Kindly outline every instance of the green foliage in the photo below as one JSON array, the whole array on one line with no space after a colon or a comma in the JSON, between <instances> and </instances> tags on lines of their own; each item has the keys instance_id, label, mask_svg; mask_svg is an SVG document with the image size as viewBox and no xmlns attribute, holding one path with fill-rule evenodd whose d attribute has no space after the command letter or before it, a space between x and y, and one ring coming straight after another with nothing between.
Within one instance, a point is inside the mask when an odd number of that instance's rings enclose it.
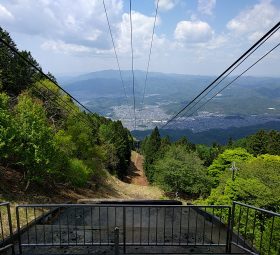
<instances>
[{"instance_id":1,"label":"green foliage","mask_svg":"<svg viewBox=\"0 0 280 255\"><path fill-rule=\"evenodd\" d=\"M249 136L246 140L246 149L251 153L256 156L258 155L265 154L280 155L280 132L275 130L268 131L260 130L255 134L251 136Z\"/></svg>"},{"instance_id":2,"label":"green foliage","mask_svg":"<svg viewBox=\"0 0 280 255\"><path fill-rule=\"evenodd\" d=\"M105 165L108 170L109 170L111 174L117 174L118 172L118 168L120 164L120 159L119 159L117 150L113 143L107 143L101 146L102 156Z\"/></svg>"},{"instance_id":3,"label":"green foliage","mask_svg":"<svg viewBox=\"0 0 280 255\"><path fill-rule=\"evenodd\" d=\"M4 163L8 161L9 156L13 154L13 149L14 151L13 145L16 138L16 127L14 126L14 122L12 118L11 119L11 114L9 110L9 98L6 94L2 93L0 93L0 124L1 122L0 129L0 162Z\"/></svg>"},{"instance_id":4,"label":"green foliage","mask_svg":"<svg viewBox=\"0 0 280 255\"><path fill-rule=\"evenodd\" d=\"M163 158L156 161L154 165L155 172L154 175L154 181L164 189L164 190L184 193L190 195L198 195L207 194L210 189L210 180L206 174L206 170L203 166L203 162L199 159L196 153L191 152L187 149L185 145L172 145L166 152Z\"/></svg>"},{"instance_id":5,"label":"green foliage","mask_svg":"<svg viewBox=\"0 0 280 255\"><path fill-rule=\"evenodd\" d=\"M97 135L94 127L89 122L88 126L84 121L81 120L84 113L76 113L78 114L73 114L69 116L66 122L66 134L70 136L73 143L75 143L75 148L74 153L77 158L86 160L85 159L94 157L94 152L96 140Z\"/></svg>"},{"instance_id":6,"label":"green foliage","mask_svg":"<svg viewBox=\"0 0 280 255\"><path fill-rule=\"evenodd\" d=\"M32 85L38 79L42 78L40 74L32 67L24 62L24 60L14 53L2 43L0 43L0 77L1 89L11 95L18 95L24 90ZM16 48L16 45L11 38L8 32L3 30L0 26L0 36L10 45ZM21 54L37 67L40 68L39 64L36 61L32 56L30 52L20 51Z\"/></svg>"},{"instance_id":7,"label":"green foliage","mask_svg":"<svg viewBox=\"0 0 280 255\"><path fill-rule=\"evenodd\" d=\"M161 139L158 128L156 127L152 132L150 136L145 139L142 144L141 149L145 157L144 166L145 172L147 176L148 180L152 182L154 179L154 168L153 164L155 160L158 156L158 153L161 147Z\"/></svg>"},{"instance_id":8,"label":"green foliage","mask_svg":"<svg viewBox=\"0 0 280 255\"><path fill-rule=\"evenodd\" d=\"M200 144L196 145L196 151L201 159L204 161L204 165L206 166L210 166L215 158L222 152L222 147L214 144L210 147L203 144Z\"/></svg>"},{"instance_id":9,"label":"green foliage","mask_svg":"<svg viewBox=\"0 0 280 255\"><path fill-rule=\"evenodd\" d=\"M56 128L62 128L65 121L69 115L69 110L71 110L79 112L79 108L75 105L71 101L69 96L65 94L54 84L47 79L43 79L34 83L33 87L30 87L29 92L33 97L38 99L42 101L46 114L48 118ZM68 110L61 106L62 102L65 102L65 106L69 109Z\"/></svg>"},{"instance_id":10,"label":"green foliage","mask_svg":"<svg viewBox=\"0 0 280 255\"><path fill-rule=\"evenodd\" d=\"M114 122L98 116L92 116L92 118L81 112L70 100L69 102L76 111L70 113L57 115L55 119L51 118L51 113L57 110L61 113L60 108L55 108L49 102L39 100L32 88L29 92L22 93L17 98L17 103L12 109L9 103L10 97L2 92L0 95L0 118L1 122L0 131L0 163L12 165L18 169L24 172L26 181L37 182L41 183L49 179L69 182L76 186L83 186L93 175L98 178L98 171L101 172L104 167L121 177L125 175L129 162L132 145L132 138L128 130L124 128L120 122ZM58 98L66 96L56 90ZM43 80L42 83L51 88L50 84Z\"/></svg>"},{"instance_id":11,"label":"green foliage","mask_svg":"<svg viewBox=\"0 0 280 255\"><path fill-rule=\"evenodd\" d=\"M187 137L184 136L182 137L175 142L176 145L182 145L189 151L195 151L196 149L196 148L195 144L192 143L188 141Z\"/></svg>"},{"instance_id":12,"label":"green foliage","mask_svg":"<svg viewBox=\"0 0 280 255\"><path fill-rule=\"evenodd\" d=\"M231 204L232 200L240 201L271 210L276 211L280 210L280 156L266 155L262 155L256 158L252 158L240 164L237 176L234 181L231 180L229 172L224 172L220 177L220 184L214 189L212 189L211 193L207 200L209 204L218 204L222 203Z\"/></svg>"},{"instance_id":13,"label":"green foliage","mask_svg":"<svg viewBox=\"0 0 280 255\"><path fill-rule=\"evenodd\" d=\"M53 172L53 167L54 169L56 164L57 152L53 138L53 131L48 125L48 124L44 109L40 103L32 100L28 95L23 94L18 97L18 103L15 108L15 123L17 130L16 138L17 142L17 146L14 152L18 160L17 164L23 166L27 174L27 178L31 180L42 181L43 177Z\"/></svg>"},{"instance_id":14,"label":"green foliage","mask_svg":"<svg viewBox=\"0 0 280 255\"><path fill-rule=\"evenodd\" d=\"M59 148L60 152L60 153L69 158L72 157L74 157L76 155L77 147L74 141L73 142L73 137L64 130L63 131L62 129L57 132L56 132L54 137L57 148Z\"/></svg>"},{"instance_id":15,"label":"green foliage","mask_svg":"<svg viewBox=\"0 0 280 255\"><path fill-rule=\"evenodd\" d=\"M243 162L252 158L253 156L244 149L242 148L238 148L234 149L230 149L226 150L221 154L213 161L212 165L208 167L208 174L213 177L215 185L217 185L218 184L220 175L225 171L230 169L232 162L238 163Z\"/></svg>"},{"instance_id":16,"label":"green foliage","mask_svg":"<svg viewBox=\"0 0 280 255\"><path fill-rule=\"evenodd\" d=\"M210 195L204 202L211 204L220 205L222 204L231 205L233 201L238 201L276 212L280 212L280 156L266 155L262 155L255 158L252 158L243 162L240 162L237 176L233 182L230 177L230 173L225 171L220 177L220 181L218 186L212 190ZM247 211L247 209L239 210L238 207L235 213L235 218L240 220L240 224L235 229L237 232L237 228L241 235L246 236L246 239L254 242L254 246L258 247L262 241L262 254L278 254L276 248L279 243L280 237L280 217L275 217L273 232L271 234L272 218L266 217L259 213L257 213L253 210ZM270 246L270 237L273 243Z\"/></svg>"},{"instance_id":17,"label":"green foliage","mask_svg":"<svg viewBox=\"0 0 280 255\"><path fill-rule=\"evenodd\" d=\"M127 168L129 164L129 161L133 144L133 140L128 130L123 127L121 121L113 122L110 121L109 123L100 125L99 130L99 138L101 142L105 145L104 149L106 149L105 155L105 162L109 167L112 171L116 171L117 175L122 179L127 173ZM110 155L112 158L110 159Z\"/></svg>"},{"instance_id":18,"label":"green foliage","mask_svg":"<svg viewBox=\"0 0 280 255\"><path fill-rule=\"evenodd\" d=\"M77 186L82 186L93 177L97 177L104 167L115 173L120 177L125 176L129 163L131 150L133 145L133 140L129 131L123 127L120 121L114 122L96 114L89 114L81 111L78 106L74 104L71 98L50 81L40 74L40 66L30 53L25 51L20 52L33 66L27 63L20 57L2 43L0 43L0 147L0 164L11 166L23 172L25 179L28 183L33 182L45 183L56 180L69 182ZM0 27L0 36L10 45L17 48L9 34ZM55 77L48 73L49 77L55 81Z\"/></svg>"},{"instance_id":19,"label":"green foliage","mask_svg":"<svg viewBox=\"0 0 280 255\"><path fill-rule=\"evenodd\" d=\"M66 173L66 180L72 184L73 185L78 187L82 187L86 185L87 181L89 181L93 173L92 169L89 168L84 162L84 161L74 158L71 158L68 163L68 167Z\"/></svg>"}]
</instances>

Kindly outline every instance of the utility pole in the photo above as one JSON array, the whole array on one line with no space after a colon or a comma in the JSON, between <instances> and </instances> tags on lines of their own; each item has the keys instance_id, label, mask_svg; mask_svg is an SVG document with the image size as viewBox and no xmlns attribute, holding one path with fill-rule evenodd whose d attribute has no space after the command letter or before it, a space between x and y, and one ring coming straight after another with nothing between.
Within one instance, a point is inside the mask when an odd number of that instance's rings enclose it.
<instances>
[{"instance_id":1,"label":"utility pole","mask_svg":"<svg viewBox=\"0 0 280 255\"><path fill-rule=\"evenodd\" d=\"M232 181L234 181L235 177L235 171L239 170L238 169L236 166L234 161L233 160L232 165L230 169L232 172Z\"/></svg>"}]
</instances>

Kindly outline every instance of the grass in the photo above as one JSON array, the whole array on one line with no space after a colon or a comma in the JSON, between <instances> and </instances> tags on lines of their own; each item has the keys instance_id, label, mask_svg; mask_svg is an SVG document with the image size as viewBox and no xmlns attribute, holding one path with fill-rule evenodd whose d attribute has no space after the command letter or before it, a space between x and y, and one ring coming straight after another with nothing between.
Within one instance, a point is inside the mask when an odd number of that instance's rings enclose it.
<instances>
[{"instance_id":1,"label":"grass","mask_svg":"<svg viewBox=\"0 0 280 255\"><path fill-rule=\"evenodd\" d=\"M40 208L36 209L35 214L34 213L34 209L32 208L20 208L19 211L20 226L21 228L29 224L35 219L41 216L42 214L47 212L49 210ZM4 239L10 236L10 231L8 218L8 214L7 207L5 206L0 206L0 212L1 216L0 225L0 242ZM12 203L11 205L10 203L10 210L11 214L12 228L13 232L17 231L16 209L16 204Z\"/></svg>"}]
</instances>

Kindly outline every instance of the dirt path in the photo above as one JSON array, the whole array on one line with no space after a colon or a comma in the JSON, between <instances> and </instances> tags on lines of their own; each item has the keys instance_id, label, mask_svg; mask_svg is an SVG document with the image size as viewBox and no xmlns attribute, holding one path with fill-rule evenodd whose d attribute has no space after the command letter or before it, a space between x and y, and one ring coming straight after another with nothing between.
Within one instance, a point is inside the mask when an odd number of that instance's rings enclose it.
<instances>
[{"instance_id":1,"label":"dirt path","mask_svg":"<svg viewBox=\"0 0 280 255\"><path fill-rule=\"evenodd\" d=\"M148 186L149 184L144 172L143 165L144 161L143 156L138 153L132 150L131 161L128 171L128 175L125 179L125 182L132 184L143 186Z\"/></svg>"}]
</instances>

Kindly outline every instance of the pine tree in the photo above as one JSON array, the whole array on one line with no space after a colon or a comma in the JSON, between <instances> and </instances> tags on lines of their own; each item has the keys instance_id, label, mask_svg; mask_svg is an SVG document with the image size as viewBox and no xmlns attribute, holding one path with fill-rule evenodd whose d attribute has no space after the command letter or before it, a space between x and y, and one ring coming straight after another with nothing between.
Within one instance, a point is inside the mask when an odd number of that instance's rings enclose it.
<instances>
[{"instance_id":1,"label":"pine tree","mask_svg":"<svg viewBox=\"0 0 280 255\"><path fill-rule=\"evenodd\" d=\"M152 132L150 136L145 143L145 161L144 165L146 173L147 176L150 181L152 181L154 171L152 165L156 158L157 158L157 154L160 148L161 144L161 139L159 131L157 127L152 131Z\"/></svg>"}]
</instances>

